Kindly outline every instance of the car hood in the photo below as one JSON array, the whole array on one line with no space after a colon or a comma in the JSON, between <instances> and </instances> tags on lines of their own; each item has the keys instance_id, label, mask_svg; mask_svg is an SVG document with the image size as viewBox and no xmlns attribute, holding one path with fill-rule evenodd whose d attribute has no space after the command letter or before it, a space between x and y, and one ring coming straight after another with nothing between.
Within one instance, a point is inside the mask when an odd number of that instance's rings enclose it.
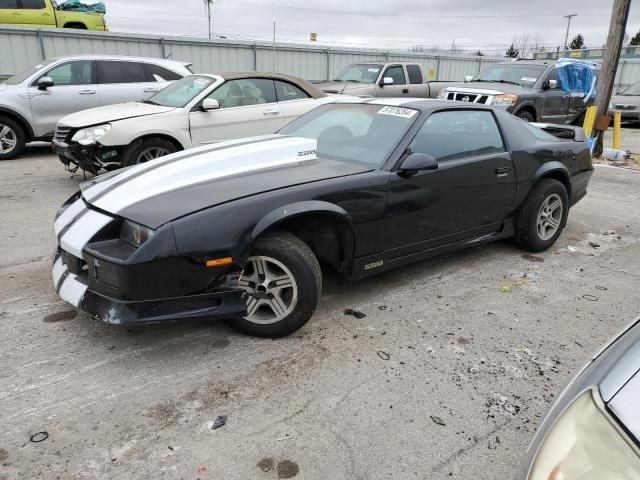
<instances>
[{"instance_id":1,"label":"car hood","mask_svg":"<svg viewBox=\"0 0 640 480\"><path fill-rule=\"evenodd\" d=\"M453 84L448 86L445 90L452 91L464 91L468 93L478 93L494 95L503 93L520 94L531 93L533 89L519 85L506 83L492 82L485 82L481 81L477 82L473 81L473 82Z\"/></svg>"},{"instance_id":2,"label":"car hood","mask_svg":"<svg viewBox=\"0 0 640 480\"><path fill-rule=\"evenodd\" d=\"M169 107L147 104L139 102L131 102L105 106L85 110L71 114L61 119L59 123L72 128L78 128L106 123L136 117L165 113L174 110L174 107Z\"/></svg>"},{"instance_id":3,"label":"car hood","mask_svg":"<svg viewBox=\"0 0 640 480\"><path fill-rule=\"evenodd\" d=\"M347 91L354 90L367 89L373 86L375 84L369 84L353 82L343 81L331 81L319 83L313 85L327 93L343 93Z\"/></svg>"},{"instance_id":4,"label":"car hood","mask_svg":"<svg viewBox=\"0 0 640 480\"><path fill-rule=\"evenodd\" d=\"M371 171L368 167L316 157L316 140L278 135L270 135L224 142L177 153L114 173L104 175L82 185L82 195L86 202L98 209L153 228L191 213L234 200L266 192L308 183Z\"/></svg>"},{"instance_id":5,"label":"car hood","mask_svg":"<svg viewBox=\"0 0 640 480\"><path fill-rule=\"evenodd\" d=\"M624 95L620 95L611 97L611 103L615 109L636 109L632 107L640 107L640 96Z\"/></svg>"}]
</instances>

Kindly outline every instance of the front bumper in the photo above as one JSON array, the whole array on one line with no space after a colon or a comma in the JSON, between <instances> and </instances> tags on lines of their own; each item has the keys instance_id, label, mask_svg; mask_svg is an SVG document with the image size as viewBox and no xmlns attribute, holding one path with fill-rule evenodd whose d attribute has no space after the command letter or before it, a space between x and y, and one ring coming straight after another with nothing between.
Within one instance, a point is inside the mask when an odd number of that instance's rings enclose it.
<instances>
[{"instance_id":1,"label":"front bumper","mask_svg":"<svg viewBox=\"0 0 640 480\"><path fill-rule=\"evenodd\" d=\"M221 288L210 293L180 297L142 301L124 301L115 299L89 289L88 284L88 269L73 274L68 268L64 258L70 255L55 254L52 273L54 286L60 298L91 316L109 324L126 325L154 323L190 319L223 319L236 318L246 315L246 291L234 288Z\"/></svg>"},{"instance_id":2,"label":"front bumper","mask_svg":"<svg viewBox=\"0 0 640 480\"><path fill-rule=\"evenodd\" d=\"M93 145L85 146L75 143L69 143L53 140L52 145L53 150L59 157L62 163L69 167L76 166L96 174L103 169L119 168L121 164L120 154L119 149L112 147L106 147L99 145Z\"/></svg>"}]
</instances>

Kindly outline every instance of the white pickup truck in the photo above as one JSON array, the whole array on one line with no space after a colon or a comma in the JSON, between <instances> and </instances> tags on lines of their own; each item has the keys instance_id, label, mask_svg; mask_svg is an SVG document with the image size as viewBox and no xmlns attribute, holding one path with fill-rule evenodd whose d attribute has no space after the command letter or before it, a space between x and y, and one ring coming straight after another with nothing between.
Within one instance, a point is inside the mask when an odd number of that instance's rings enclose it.
<instances>
[{"instance_id":1,"label":"white pickup truck","mask_svg":"<svg viewBox=\"0 0 640 480\"><path fill-rule=\"evenodd\" d=\"M435 81L433 82L425 81L421 66L414 63L393 62L381 63L374 62L366 63L349 64L333 81L315 83L315 86L327 93L336 94L347 94L357 96L386 97L403 97L436 98L441 90L454 82Z\"/></svg>"}]
</instances>

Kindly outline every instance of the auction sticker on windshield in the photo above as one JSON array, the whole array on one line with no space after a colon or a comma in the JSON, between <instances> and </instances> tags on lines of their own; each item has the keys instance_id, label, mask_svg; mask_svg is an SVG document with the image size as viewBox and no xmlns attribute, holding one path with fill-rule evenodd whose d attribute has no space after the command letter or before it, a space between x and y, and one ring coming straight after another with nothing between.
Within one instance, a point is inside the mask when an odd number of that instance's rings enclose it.
<instances>
[{"instance_id":1,"label":"auction sticker on windshield","mask_svg":"<svg viewBox=\"0 0 640 480\"><path fill-rule=\"evenodd\" d=\"M535 83L537 79L532 77L521 77L521 79L519 80L526 82Z\"/></svg>"},{"instance_id":2,"label":"auction sticker on windshield","mask_svg":"<svg viewBox=\"0 0 640 480\"><path fill-rule=\"evenodd\" d=\"M400 107L386 106L377 111L378 114L388 115L405 118L411 118L418 113L416 110Z\"/></svg>"}]
</instances>

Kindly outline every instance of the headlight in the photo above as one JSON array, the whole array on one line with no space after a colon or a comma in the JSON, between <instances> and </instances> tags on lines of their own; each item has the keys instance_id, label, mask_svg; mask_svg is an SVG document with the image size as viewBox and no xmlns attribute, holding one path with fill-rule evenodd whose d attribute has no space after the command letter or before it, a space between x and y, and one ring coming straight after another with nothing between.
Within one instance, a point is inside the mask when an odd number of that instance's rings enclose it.
<instances>
[{"instance_id":1,"label":"headlight","mask_svg":"<svg viewBox=\"0 0 640 480\"><path fill-rule=\"evenodd\" d=\"M105 125L100 125L83 129L80 130L73 135L72 140L82 145L92 145L98 142L111 128L111 124L103 124Z\"/></svg>"},{"instance_id":2,"label":"headlight","mask_svg":"<svg viewBox=\"0 0 640 480\"><path fill-rule=\"evenodd\" d=\"M446 89L442 89L439 93L437 97L439 99L446 99L448 94L448 92Z\"/></svg>"},{"instance_id":3,"label":"headlight","mask_svg":"<svg viewBox=\"0 0 640 480\"><path fill-rule=\"evenodd\" d=\"M155 232L154 230L139 224L126 220L122 224L120 235L120 239L124 242L137 248L146 242Z\"/></svg>"},{"instance_id":4,"label":"headlight","mask_svg":"<svg viewBox=\"0 0 640 480\"><path fill-rule=\"evenodd\" d=\"M546 436L534 460L528 480L573 480L604 479L633 480L640 479L640 459L634 446L625 437L624 433L604 411L604 405L597 390L593 389L583 393L559 416Z\"/></svg>"},{"instance_id":5,"label":"headlight","mask_svg":"<svg viewBox=\"0 0 640 480\"><path fill-rule=\"evenodd\" d=\"M492 99L491 105L502 107L508 107L513 105L516 103L518 96L513 94L501 94L496 96Z\"/></svg>"}]
</instances>

